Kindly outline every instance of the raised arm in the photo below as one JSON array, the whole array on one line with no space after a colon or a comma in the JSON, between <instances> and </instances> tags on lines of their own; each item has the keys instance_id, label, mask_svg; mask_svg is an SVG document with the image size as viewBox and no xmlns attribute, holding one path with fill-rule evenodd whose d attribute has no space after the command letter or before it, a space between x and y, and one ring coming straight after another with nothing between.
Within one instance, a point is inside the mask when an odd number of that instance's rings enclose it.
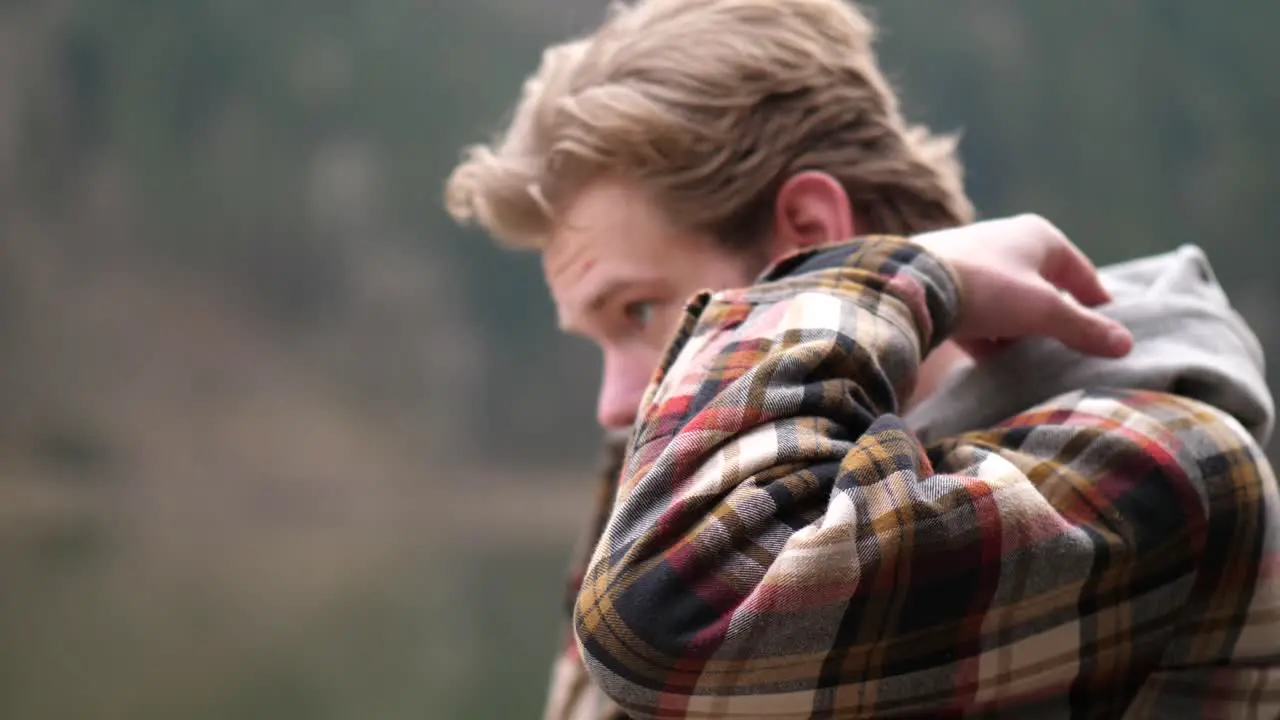
<instances>
[{"instance_id":1,"label":"raised arm","mask_svg":"<svg viewBox=\"0 0 1280 720\"><path fill-rule=\"evenodd\" d=\"M1094 388L1064 396L988 430L923 448L896 413L912 387L921 357L955 330L962 300L954 266L915 244L891 238L869 238L796 257L755 287L697 298L650 391L613 512L592 560L575 609L575 630L586 665L603 690L635 717L844 717L945 714L966 707L1088 707L1095 712L1123 708L1158 666L1229 660L1248 613L1260 554L1275 551L1265 512L1275 513L1274 479L1251 440L1233 421L1209 407L1167 395ZM1221 622L1207 643L1196 623L1208 613Z\"/></svg>"}]
</instances>

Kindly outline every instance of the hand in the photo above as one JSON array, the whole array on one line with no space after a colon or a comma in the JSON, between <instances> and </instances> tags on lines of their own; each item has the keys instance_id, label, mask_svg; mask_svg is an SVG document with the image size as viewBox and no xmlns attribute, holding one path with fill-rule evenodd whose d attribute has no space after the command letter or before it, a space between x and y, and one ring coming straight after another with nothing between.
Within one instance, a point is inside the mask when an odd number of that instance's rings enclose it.
<instances>
[{"instance_id":1,"label":"hand","mask_svg":"<svg viewBox=\"0 0 1280 720\"><path fill-rule=\"evenodd\" d=\"M1081 352L1096 356L1122 357L1132 349L1133 337L1124 326L1090 309L1111 300L1089 259L1056 227L1042 217L1028 214L918 235L911 239L948 263L959 277L961 288L961 318L950 338L978 359L1006 343L1030 335L1050 336Z\"/></svg>"}]
</instances>

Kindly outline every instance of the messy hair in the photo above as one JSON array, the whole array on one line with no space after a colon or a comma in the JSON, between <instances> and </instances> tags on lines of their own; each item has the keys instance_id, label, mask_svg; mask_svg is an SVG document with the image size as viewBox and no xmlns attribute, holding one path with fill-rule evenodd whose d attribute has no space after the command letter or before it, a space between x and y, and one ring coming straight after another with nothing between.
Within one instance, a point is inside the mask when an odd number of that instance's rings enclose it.
<instances>
[{"instance_id":1,"label":"messy hair","mask_svg":"<svg viewBox=\"0 0 1280 720\"><path fill-rule=\"evenodd\" d=\"M509 128L491 145L473 145L447 182L446 207L458 222L476 222L505 245L540 248L556 222L557 212L584 186L607 175L633 182L682 228L711 234L733 246L753 242L772 217L775 196L786 178L805 170L825 171L845 187L861 232L906 235L971 222L974 209L964 193L955 140L906 123L873 54L874 27L865 15L841 0L643 0L631 6L615 6L605 23L591 36L547 48L538 71L527 80Z\"/></svg>"}]
</instances>

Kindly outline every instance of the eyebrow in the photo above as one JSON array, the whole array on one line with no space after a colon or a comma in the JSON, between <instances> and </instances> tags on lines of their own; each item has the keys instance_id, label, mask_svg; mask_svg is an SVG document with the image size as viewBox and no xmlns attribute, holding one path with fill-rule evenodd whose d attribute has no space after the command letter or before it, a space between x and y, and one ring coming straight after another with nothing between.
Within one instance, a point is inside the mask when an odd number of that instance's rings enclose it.
<instances>
[{"instance_id":1,"label":"eyebrow","mask_svg":"<svg viewBox=\"0 0 1280 720\"><path fill-rule=\"evenodd\" d=\"M598 311L610 302L615 296L637 284L633 279L623 278L616 278L605 283L592 294L587 305L588 311L593 312Z\"/></svg>"},{"instance_id":2,"label":"eyebrow","mask_svg":"<svg viewBox=\"0 0 1280 720\"><path fill-rule=\"evenodd\" d=\"M618 295L633 288L660 289L664 283L662 277L628 276L610 278L589 292L584 294L588 299L584 306L589 314L598 312L607 305ZM562 317L557 319L559 328L564 332L574 332L573 324Z\"/></svg>"}]
</instances>

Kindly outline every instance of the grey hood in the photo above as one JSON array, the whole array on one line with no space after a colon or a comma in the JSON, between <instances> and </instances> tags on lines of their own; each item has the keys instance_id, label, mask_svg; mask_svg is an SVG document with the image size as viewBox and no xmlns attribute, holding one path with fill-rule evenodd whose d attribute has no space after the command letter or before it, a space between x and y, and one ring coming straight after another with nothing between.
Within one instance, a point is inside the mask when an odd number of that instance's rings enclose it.
<instances>
[{"instance_id":1,"label":"grey hood","mask_svg":"<svg viewBox=\"0 0 1280 720\"><path fill-rule=\"evenodd\" d=\"M906 415L906 420L926 441L991 425L1065 392L1094 387L1106 387L1163 391L1203 401L1235 417L1263 445L1269 437L1274 424L1274 403L1264 377L1264 356L1257 336L1231 307L1201 248L1188 245L1174 251L1103 268L1099 272L1114 301L1098 310L1128 327L1136 338L1133 351L1122 359L1105 359L1083 356L1050 339L1033 338L1017 343L979 365L966 365L947 377L936 392Z\"/></svg>"}]
</instances>

